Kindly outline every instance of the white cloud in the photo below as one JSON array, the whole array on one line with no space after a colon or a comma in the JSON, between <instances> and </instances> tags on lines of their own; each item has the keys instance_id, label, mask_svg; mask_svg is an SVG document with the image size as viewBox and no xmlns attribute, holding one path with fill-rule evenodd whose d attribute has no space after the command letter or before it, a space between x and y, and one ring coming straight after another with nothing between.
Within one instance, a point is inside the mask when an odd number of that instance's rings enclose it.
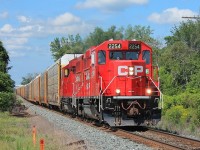
<instances>
[{"instance_id":1,"label":"white cloud","mask_svg":"<svg viewBox=\"0 0 200 150\"><path fill-rule=\"evenodd\" d=\"M91 8L96 8L100 9L104 11L110 12L114 11L123 10L128 7L132 5L143 5L147 3L149 1L147 0L86 0L83 2L78 2L76 6L78 9Z\"/></svg>"},{"instance_id":2,"label":"white cloud","mask_svg":"<svg viewBox=\"0 0 200 150\"><path fill-rule=\"evenodd\" d=\"M14 38L13 37L11 38L4 38L3 41L5 48L8 50L10 57L17 57L24 56L30 48L26 46L27 41L28 43L28 38L22 38L18 37Z\"/></svg>"},{"instance_id":3,"label":"white cloud","mask_svg":"<svg viewBox=\"0 0 200 150\"><path fill-rule=\"evenodd\" d=\"M32 20L31 19L25 16L19 16L17 17L18 21L19 21L23 23L28 23Z\"/></svg>"},{"instance_id":4,"label":"white cloud","mask_svg":"<svg viewBox=\"0 0 200 150\"><path fill-rule=\"evenodd\" d=\"M183 21L183 16L194 16L198 14L188 9L179 9L175 7L173 8L169 8L165 10L161 13L160 14L158 13L154 13L149 16L148 19L150 21L162 24L167 24L165 23L172 24L177 23L181 21Z\"/></svg>"},{"instance_id":5,"label":"white cloud","mask_svg":"<svg viewBox=\"0 0 200 150\"><path fill-rule=\"evenodd\" d=\"M71 25L61 26L52 26L46 27L44 32L48 34L64 34L62 33L71 34L77 34L77 33L81 34L85 34L86 32L88 33L92 28L93 30L93 26L85 23L83 22L80 23Z\"/></svg>"},{"instance_id":6,"label":"white cloud","mask_svg":"<svg viewBox=\"0 0 200 150\"><path fill-rule=\"evenodd\" d=\"M33 26L29 25L28 26L24 26L19 28L19 31L24 31L22 32L29 31L33 30Z\"/></svg>"},{"instance_id":7,"label":"white cloud","mask_svg":"<svg viewBox=\"0 0 200 150\"><path fill-rule=\"evenodd\" d=\"M65 13L63 14L62 14L56 17L56 18L51 21L53 25L59 26L62 25L66 25L74 23L76 23L80 22L80 18L71 14L72 13Z\"/></svg>"},{"instance_id":8,"label":"white cloud","mask_svg":"<svg viewBox=\"0 0 200 150\"><path fill-rule=\"evenodd\" d=\"M47 34L64 34L62 33L71 34L75 34L80 33L78 34L83 34L93 29L93 27L92 25L85 22L86 21L81 20L81 18L70 13L66 12L67 13L64 13L55 17L56 18L51 18L46 22L42 24L40 28L42 33Z\"/></svg>"},{"instance_id":9,"label":"white cloud","mask_svg":"<svg viewBox=\"0 0 200 150\"><path fill-rule=\"evenodd\" d=\"M11 38L6 40L5 43L7 45L22 45L28 42L28 38L23 38L17 37L19 38Z\"/></svg>"},{"instance_id":10,"label":"white cloud","mask_svg":"<svg viewBox=\"0 0 200 150\"><path fill-rule=\"evenodd\" d=\"M8 17L8 12L4 12L0 13L0 18L4 19Z\"/></svg>"},{"instance_id":11,"label":"white cloud","mask_svg":"<svg viewBox=\"0 0 200 150\"><path fill-rule=\"evenodd\" d=\"M13 26L9 24L6 24L1 27L0 28L0 38L3 42L5 47L8 51L10 53L11 57L16 57L25 56L30 53L30 49L32 53L33 52L38 53L38 51L41 53L45 53L41 51L44 49L40 47L43 45L40 45L38 49L33 48L33 46L29 46L31 43L32 39L36 38L38 39L47 37L51 36L55 37L60 35L65 36L68 34L85 34L89 32L94 28L93 25L87 23L79 17L67 12L62 14L61 14L53 18L49 18L41 20L40 18L36 19L30 19L24 16L18 16L18 20L24 24L19 24L19 26Z\"/></svg>"},{"instance_id":12,"label":"white cloud","mask_svg":"<svg viewBox=\"0 0 200 150\"><path fill-rule=\"evenodd\" d=\"M37 19L39 20L27 19L26 17L23 16L17 17L20 18L21 22L24 22L24 24L18 27L14 28L9 24L5 24L1 29L0 27L0 37L19 37L23 38L38 37L43 37L47 36L51 34L70 34L85 33L91 30L92 30L93 26L92 25L87 23L77 16L74 15L70 13L66 12L66 13L61 14L53 18L49 18L45 20L43 20ZM30 22L27 20L32 20Z\"/></svg>"},{"instance_id":13,"label":"white cloud","mask_svg":"<svg viewBox=\"0 0 200 150\"><path fill-rule=\"evenodd\" d=\"M5 24L1 29L0 27L0 31L5 33L9 33L15 30L10 24Z\"/></svg>"},{"instance_id":14,"label":"white cloud","mask_svg":"<svg viewBox=\"0 0 200 150\"><path fill-rule=\"evenodd\" d=\"M10 51L9 52L9 56L12 57L22 57L26 55L24 52L20 52L12 50Z\"/></svg>"}]
</instances>

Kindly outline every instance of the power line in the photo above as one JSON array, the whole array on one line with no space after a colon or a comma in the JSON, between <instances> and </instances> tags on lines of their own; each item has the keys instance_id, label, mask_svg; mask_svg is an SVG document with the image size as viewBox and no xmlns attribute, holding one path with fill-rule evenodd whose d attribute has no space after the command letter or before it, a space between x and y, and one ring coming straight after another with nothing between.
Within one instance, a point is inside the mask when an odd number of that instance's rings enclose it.
<instances>
[{"instance_id":1,"label":"power line","mask_svg":"<svg viewBox=\"0 0 200 150\"><path fill-rule=\"evenodd\" d=\"M181 18L188 19L200 19L200 16L194 16L192 17L188 16L184 16Z\"/></svg>"}]
</instances>

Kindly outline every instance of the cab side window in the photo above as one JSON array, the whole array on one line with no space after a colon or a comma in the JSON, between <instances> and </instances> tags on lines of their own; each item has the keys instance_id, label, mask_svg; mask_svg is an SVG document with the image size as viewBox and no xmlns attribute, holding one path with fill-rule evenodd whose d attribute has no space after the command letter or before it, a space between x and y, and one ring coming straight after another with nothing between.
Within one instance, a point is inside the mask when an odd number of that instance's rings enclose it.
<instances>
[{"instance_id":1,"label":"cab side window","mask_svg":"<svg viewBox=\"0 0 200 150\"><path fill-rule=\"evenodd\" d=\"M145 60L146 64L150 64L150 51L148 50L144 50L142 53L142 59Z\"/></svg>"},{"instance_id":2,"label":"cab side window","mask_svg":"<svg viewBox=\"0 0 200 150\"><path fill-rule=\"evenodd\" d=\"M64 71L64 77L68 77L70 72L69 73L69 69L66 68Z\"/></svg>"},{"instance_id":3,"label":"cab side window","mask_svg":"<svg viewBox=\"0 0 200 150\"><path fill-rule=\"evenodd\" d=\"M106 62L106 52L102 50L101 50L99 51L98 52L98 64L105 64Z\"/></svg>"}]
</instances>

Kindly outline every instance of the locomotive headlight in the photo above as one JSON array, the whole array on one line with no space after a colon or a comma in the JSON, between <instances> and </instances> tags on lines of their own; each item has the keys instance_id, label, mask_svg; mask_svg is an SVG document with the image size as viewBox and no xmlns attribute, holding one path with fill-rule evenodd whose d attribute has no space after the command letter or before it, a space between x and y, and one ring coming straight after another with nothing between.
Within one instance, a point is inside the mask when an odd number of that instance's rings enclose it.
<instances>
[{"instance_id":1,"label":"locomotive headlight","mask_svg":"<svg viewBox=\"0 0 200 150\"><path fill-rule=\"evenodd\" d=\"M146 88L146 93L150 95L152 92L152 90L148 88L147 90Z\"/></svg>"},{"instance_id":2,"label":"locomotive headlight","mask_svg":"<svg viewBox=\"0 0 200 150\"><path fill-rule=\"evenodd\" d=\"M134 68L133 67L129 67L129 75L134 75Z\"/></svg>"},{"instance_id":3,"label":"locomotive headlight","mask_svg":"<svg viewBox=\"0 0 200 150\"><path fill-rule=\"evenodd\" d=\"M116 89L116 94L120 94L120 89Z\"/></svg>"},{"instance_id":4,"label":"locomotive headlight","mask_svg":"<svg viewBox=\"0 0 200 150\"><path fill-rule=\"evenodd\" d=\"M133 67L129 67L129 71L133 71L135 69Z\"/></svg>"}]
</instances>

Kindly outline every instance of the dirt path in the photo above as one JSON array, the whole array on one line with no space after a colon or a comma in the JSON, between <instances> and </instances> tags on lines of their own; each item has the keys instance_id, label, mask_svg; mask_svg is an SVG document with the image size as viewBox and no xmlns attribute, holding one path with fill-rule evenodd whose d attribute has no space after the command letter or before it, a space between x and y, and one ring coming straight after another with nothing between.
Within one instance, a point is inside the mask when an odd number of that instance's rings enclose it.
<instances>
[{"instance_id":1,"label":"dirt path","mask_svg":"<svg viewBox=\"0 0 200 150\"><path fill-rule=\"evenodd\" d=\"M30 115L32 116L28 117L28 121L31 128L31 130L34 125L36 129L36 134L39 136L43 136L40 138L44 138L45 142L45 145L50 144L50 149L55 150L69 150L87 149L87 148L84 143L84 141L80 141L80 140L67 134L66 131L64 131L55 126L55 125L47 120L47 119L37 115L30 113L32 112L28 110L28 113L32 114ZM39 139L36 140L39 142Z\"/></svg>"}]
</instances>

